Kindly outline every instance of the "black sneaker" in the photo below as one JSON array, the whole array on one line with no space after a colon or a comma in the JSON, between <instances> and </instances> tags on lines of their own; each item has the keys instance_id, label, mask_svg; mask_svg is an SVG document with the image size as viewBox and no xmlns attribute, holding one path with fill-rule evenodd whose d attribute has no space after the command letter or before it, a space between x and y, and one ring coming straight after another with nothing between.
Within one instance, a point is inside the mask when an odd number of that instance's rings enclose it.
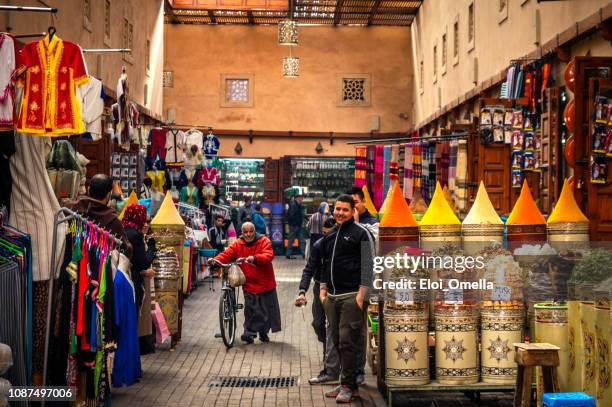
<instances>
[{"instance_id":1,"label":"black sneaker","mask_svg":"<svg viewBox=\"0 0 612 407\"><path fill-rule=\"evenodd\" d=\"M243 335L245 334L241 335L241 340L247 344L252 344L254 343L254 339L253 337L249 335Z\"/></svg>"},{"instance_id":2,"label":"black sneaker","mask_svg":"<svg viewBox=\"0 0 612 407\"><path fill-rule=\"evenodd\" d=\"M261 341L261 342L265 343L270 342L270 340L267 334L265 333L259 333L259 337Z\"/></svg>"}]
</instances>

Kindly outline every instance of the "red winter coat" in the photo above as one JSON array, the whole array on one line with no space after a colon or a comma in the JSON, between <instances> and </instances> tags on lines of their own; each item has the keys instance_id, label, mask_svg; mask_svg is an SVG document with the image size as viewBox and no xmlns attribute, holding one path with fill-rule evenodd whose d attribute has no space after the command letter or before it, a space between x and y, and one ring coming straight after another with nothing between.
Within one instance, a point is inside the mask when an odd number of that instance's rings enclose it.
<instances>
[{"instance_id":1,"label":"red winter coat","mask_svg":"<svg viewBox=\"0 0 612 407\"><path fill-rule=\"evenodd\" d=\"M261 235L257 235L254 241L250 243L241 238L238 239L223 252L214 258L220 262L226 264L234 261L238 258L245 258L248 256L255 256L255 264L242 263L240 266L246 277L246 281L242 288L245 293L258 294L264 293L276 288L275 276L272 263L274 255L270 240L265 236Z\"/></svg>"}]
</instances>

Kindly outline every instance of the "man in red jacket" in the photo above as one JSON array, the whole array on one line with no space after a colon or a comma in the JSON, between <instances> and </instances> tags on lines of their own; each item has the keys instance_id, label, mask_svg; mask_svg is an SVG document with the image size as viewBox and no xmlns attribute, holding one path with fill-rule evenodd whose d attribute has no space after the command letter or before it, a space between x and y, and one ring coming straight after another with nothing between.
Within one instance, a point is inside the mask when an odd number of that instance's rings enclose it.
<instances>
[{"instance_id":1,"label":"man in red jacket","mask_svg":"<svg viewBox=\"0 0 612 407\"><path fill-rule=\"evenodd\" d=\"M276 291L276 282L272 262L274 255L270 240L265 236L256 233L254 224L246 221L242 226L242 235L223 252L210 260L227 264L238 259L244 259L240 266L246 278L243 288L245 300L245 312L244 333L240 338L248 344L252 344L258 333L262 342L269 342L268 331L277 332L281 330L280 308Z\"/></svg>"}]
</instances>

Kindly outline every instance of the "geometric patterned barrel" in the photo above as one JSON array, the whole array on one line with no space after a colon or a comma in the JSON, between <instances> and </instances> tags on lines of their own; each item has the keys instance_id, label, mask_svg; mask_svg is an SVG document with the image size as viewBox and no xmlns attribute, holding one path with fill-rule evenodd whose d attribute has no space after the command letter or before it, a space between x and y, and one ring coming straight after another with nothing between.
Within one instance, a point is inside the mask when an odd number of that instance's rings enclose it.
<instances>
[{"instance_id":1,"label":"geometric patterned barrel","mask_svg":"<svg viewBox=\"0 0 612 407\"><path fill-rule=\"evenodd\" d=\"M430 379L429 367L428 326L428 308L424 305L410 309L392 308L385 306L384 318L385 338L386 385L420 385L429 383Z\"/></svg>"},{"instance_id":2,"label":"geometric patterned barrel","mask_svg":"<svg viewBox=\"0 0 612 407\"><path fill-rule=\"evenodd\" d=\"M436 309L435 314L436 348L436 380L442 384L470 384L477 383L479 378L478 347L478 311L472 308L456 309Z\"/></svg>"},{"instance_id":3,"label":"geometric patterned barrel","mask_svg":"<svg viewBox=\"0 0 612 407\"><path fill-rule=\"evenodd\" d=\"M514 359L514 348L513 343L522 342L522 334L524 319L524 309L483 309L481 315L481 369L482 381L487 383L506 384L512 384L516 382L517 368L517 364Z\"/></svg>"}]
</instances>

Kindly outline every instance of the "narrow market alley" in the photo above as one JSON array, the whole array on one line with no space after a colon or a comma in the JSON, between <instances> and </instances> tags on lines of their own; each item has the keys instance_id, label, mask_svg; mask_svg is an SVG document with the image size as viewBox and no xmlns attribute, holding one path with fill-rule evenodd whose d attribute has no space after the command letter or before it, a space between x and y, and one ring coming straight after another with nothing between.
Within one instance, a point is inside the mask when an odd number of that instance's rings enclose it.
<instances>
[{"instance_id":1,"label":"narrow market alley","mask_svg":"<svg viewBox=\"0 0 612 407\"><path fill-rule=\"evenodd\" d=\"M303 264L302 260L288 260L278 257L274 260L282 317L283 331L270 335L271 343L263 344L257 339L253 345L245 345L237 338L235 347L226 351L221 339L213 336L219 329L218 316L219 280L214 281L214 292L208 283L202 283L194 293L184 303L182 341L173 353L166 347L158 347L156 354L142 356L143 378L138 384L128 388L113 389L113 407L196 406L313 406L336 405L335 399L326 399L323 394L333 386L312 386L307 382L309 378L317 375L321 369L322 349L310 324L312 320L310 305L312 293L308 293L309 304L304 308L297 308L293 305ZM298 376L297 386L285 388L232 388L210 387L210 383L216 376L244 376L255 377ZM442 395L425 394L411 396L409 405L417 407L477 406L461 393L446 393ZM385 406L385 401L376 388L376 379L366 365L366 384L360 388L361 399L351 404L358 406ZM512 406L512 394L482 394L481 405L494 405L498 407ZM243 312L239 312L238 333L242 331ZM397 405L407 405L399 398Z\"/></svg>"}]
</instances>

